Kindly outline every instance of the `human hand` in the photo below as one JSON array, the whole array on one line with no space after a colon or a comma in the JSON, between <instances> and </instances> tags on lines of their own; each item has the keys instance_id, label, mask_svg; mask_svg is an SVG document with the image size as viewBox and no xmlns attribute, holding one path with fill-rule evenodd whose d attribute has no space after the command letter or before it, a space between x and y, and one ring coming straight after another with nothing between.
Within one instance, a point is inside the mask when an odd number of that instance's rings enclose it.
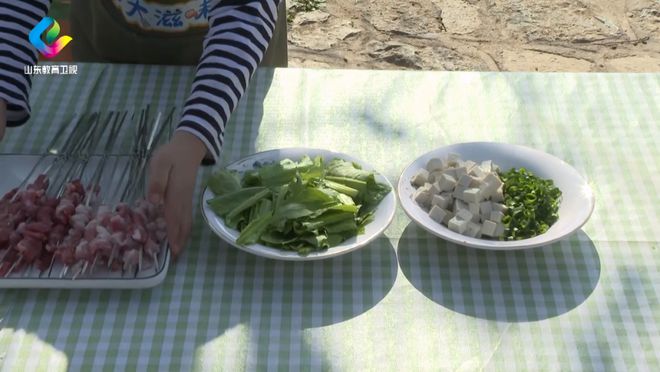
<instances>
[{"instance_id":1,"label":"human hand","mask_svg":"<svg viewBox=\"0 0 660 372\"><path fill-rule=\"evenodd\" d=\"M0 99L0 141L4 138L4 134L6 126L6 103L4 100Z\"/></svg>"},{"instance_id":2,"label":"human hand","mask_svg":"<svg viewBox=\"0 0 660 372\"><path fill-rule=\"evenodd\" d=\"M192 224L192 202L198 168L207 151L203 142L193 135L182 131L177 131L170 142L157 149L150 161L147 193L149 201L155 204L164 203L164 216L167 223L167 234L171 249L175 258L180 254L191 230Z\"/></svg>"}]
</instances>

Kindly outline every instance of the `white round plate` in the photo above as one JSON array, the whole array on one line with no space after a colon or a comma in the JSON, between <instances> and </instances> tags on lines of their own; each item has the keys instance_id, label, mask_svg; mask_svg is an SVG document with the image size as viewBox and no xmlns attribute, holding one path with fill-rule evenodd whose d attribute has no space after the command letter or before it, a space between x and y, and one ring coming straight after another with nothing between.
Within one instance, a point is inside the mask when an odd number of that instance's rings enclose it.
<instances>
[{"instance_id":1,"label":"white round plate","mask_svg":"<svg viewBox=\"0 0 660 372\"><path fill-rule=\"evenodd\" d=\"M217 235L230 244L240 249L253 254L274 259L296 261L319 260L339 256L358 249L366 245L382 234L392 221L396 206L396 198L392 184L383 176L376 172L376 180L391 187L392 191L382 200L375 211L374 220L366 226L364 233L345 241L341 244L323 251L315 252L302 256L295 252L287 251L259 244L241 245L236 243L240 231L226 227L222 219L212 211L207 202L215 196L209 188L205 188L201 202L203 215L208 225ZM373 171L373 167L360 160L348 155L320 149L302 148L287 148L262 152L254 154L228 165L226 169L235 170L241 173L254 168L255 162L264 163L279 161L286 158L299 161L305 154L312 158L321 155L326 163L334 158L339 158L359 164L363 169Z\"/></svg>"},{"instance_id":2,"label":"white round plate","mask_svg":"<svg viewBox=\"0 0 660 372\"><path fill-rule=\"evenodd\" d=\"M549 154L525 146L488 142L473 142L450 145L433 150L416 159L405 169L399 179L397 188L399 199L407 215L421 227L440 238L462 245L478 248L494 250L509 250L522 249L546 245L561 239L572 233L585 224L594 209L595 199L592 190L585 179L569 164ZM415 188L410 182L415 172L424 167L431 158L446 158L450 153L457 153L462 160L471 160L477 162L491 160L505 171L513 167L524 167L543 179L552 179L554 183L562 192L562 198L558 213L560 217L545 233L532 238L515 241L503 241L473 238L457 233L431 219L425 211L415 203L412 198Z\"/></svg>"}]
</instances>

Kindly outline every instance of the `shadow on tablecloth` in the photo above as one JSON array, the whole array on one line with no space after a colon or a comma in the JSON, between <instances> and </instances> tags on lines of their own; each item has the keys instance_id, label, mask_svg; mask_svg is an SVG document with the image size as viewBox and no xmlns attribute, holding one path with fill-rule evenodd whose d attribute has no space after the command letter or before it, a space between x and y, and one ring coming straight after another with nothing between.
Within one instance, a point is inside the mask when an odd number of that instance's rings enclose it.
<instances>
[{"instance_id":1,"label":"shadow on tablecloth","mask_svg":"<svg viewBox=\"0 0 660 372\"><path fill-rule=\"evenodd\" d=\"M581 230L567 239L547 246L527 250L507 251L491 251L459 246L435 237L411 222L404 231L398 244L398 256L401 269L411 284L431 300L451 310L474 317L500 321L523 322L542 320L563 314L575 308L587 299L595 288L600 278L601 266L598 253L591 239Z\"/></svg>"}]
</instances>

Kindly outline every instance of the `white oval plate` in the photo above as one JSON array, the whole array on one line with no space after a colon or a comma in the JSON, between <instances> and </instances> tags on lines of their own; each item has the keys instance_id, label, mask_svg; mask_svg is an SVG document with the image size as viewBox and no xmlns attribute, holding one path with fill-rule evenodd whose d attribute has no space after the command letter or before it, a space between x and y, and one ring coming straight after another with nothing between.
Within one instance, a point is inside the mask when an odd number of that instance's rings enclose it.
<instances>
[{"instance_id":1,"label":"white oval plate","mask_svg":"<svg viewBox=\"0 0 660 372\"><path fill-rule=\"evenodd\" d=\"M364 233L345 241L341 244L323 251L315 252L302 256L295 252L287 251L259 244L241 245L236 243L240 231L226 227L222 219L212 211L206 202L215 196L209 188L205 188L201 202L203 215L210 228L221 238L233 246L250 253L269 258L281 260L298 261L319 260L339 256L363 247L382 234L392 221L396 207L396 199L393 186L387 178L376 172L376 180L391 187L392 191L382 200L375 211L374 220L366 226ZM334 158L339 158L359 164L363 169L373 171L373 167L360 160L348 155L320 149L302 148L287 148L262 152L254 154L228 165L226 169L235 170L242 173L254 168L255 162L264 163L279 161L286 158L298 161L305 155L312 157L321 155L326 163Z\"/></svg>"},{"instance_id":2,"label":"white oval plate","mask_svg":"<svg viewBox=\"0 0 660 372\"><path fill-rule=\"evenodd\" d=\"M414 160L403 172L399 179L397 189L400 202L409 217L427 231L441 238L458 244L477 248L495 250L510 250L530 248L549 244L565 237L583 226L592 214L595 203L594 195L586 180L569 164L549 154L525 146L490 142L474 142L450 145L433 150ZM457 233L431 219L425 211L415 203L412 197L415 189L410 180L418 169L425 167L430 158L444 158L451 153L459 154L461 159L476 161L491 160L505 171L513 167L524 167L543 179L552 179L554 183L562 192L562 199L559 209L559 218L545 233L532 238L515 241L502 241L473 238Z\"/></svg>"}]
</instances>

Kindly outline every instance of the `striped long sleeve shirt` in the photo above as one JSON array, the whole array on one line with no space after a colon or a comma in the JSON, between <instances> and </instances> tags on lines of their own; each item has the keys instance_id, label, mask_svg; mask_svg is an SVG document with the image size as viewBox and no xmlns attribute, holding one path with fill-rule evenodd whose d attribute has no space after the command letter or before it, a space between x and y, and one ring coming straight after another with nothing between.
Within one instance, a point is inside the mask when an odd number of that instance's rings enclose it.
<instances>
[{"instance_id":1,"label":"striped long sleeve shirt","mask_svg":"<svg viewBox=\"0 0 660 372\"><path fill-rule=\"evenodd\" d=\"M190 95L185 104L178 130L191 133L201 140L215 160L219 157L223 144L225 125L246 89L252 75L263 57L274 31L279 0L215 0L210 2L208 18L209 30L204 40L203 51L197 69ZM30 76L24 73L24 66L37 64L37 52L29 40L29 33L48 13L51 0L0 0L0 99L7 103L7 127L17 126L25 123L30 117L29 93L31 86Z\"/></svg>"}]
</instances>

